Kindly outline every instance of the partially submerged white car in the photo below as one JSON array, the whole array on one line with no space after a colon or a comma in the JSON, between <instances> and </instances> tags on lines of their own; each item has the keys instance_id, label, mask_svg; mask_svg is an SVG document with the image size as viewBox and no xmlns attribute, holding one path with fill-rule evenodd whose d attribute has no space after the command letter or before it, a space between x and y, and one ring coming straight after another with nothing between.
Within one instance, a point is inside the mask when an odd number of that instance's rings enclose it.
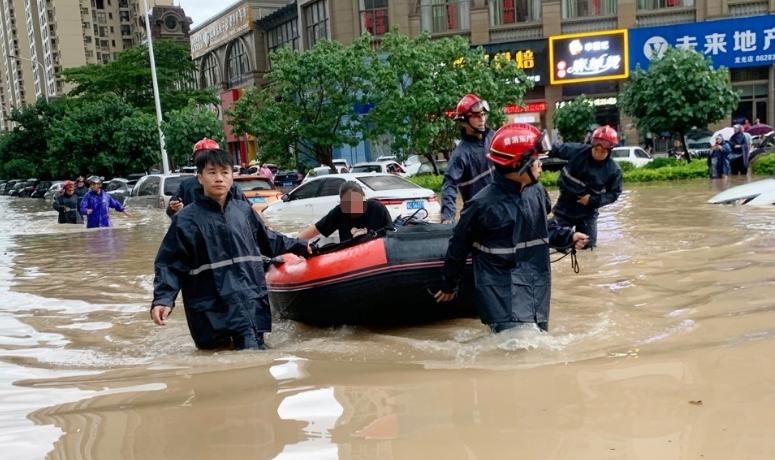
<instances>
[{"instance_id":1,"label":"partially submerged white car","mask_svg":"<svg viewBox=\"0 0 775 460\"><path fill-rule=\"evenodd\" d=\"M775 179L765 179L733 187L719 193L708 200L708 203L715 204L735 204L753 206L770 206L775 204Z\"/></svg>"}]
</instances>

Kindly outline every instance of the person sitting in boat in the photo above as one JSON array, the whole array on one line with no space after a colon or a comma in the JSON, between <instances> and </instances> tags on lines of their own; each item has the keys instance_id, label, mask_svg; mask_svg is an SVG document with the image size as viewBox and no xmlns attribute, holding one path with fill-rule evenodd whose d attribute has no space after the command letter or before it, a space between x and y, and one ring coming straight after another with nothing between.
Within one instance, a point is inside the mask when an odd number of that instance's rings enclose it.
<instances>
[{"instance_id":1,"label":"person sitting in boat","mask_svg":"<svg viewBox=\"0 0 775 460\"><path fill-rule=\"evenodd\" d=\"M265 349L264 334L271 330L271 316L261 255L273 257L289 252L303 256L310 252L306 242L290 238L270 230L263 224L248 202L237 198L231 189L233 182L231 154L221 149L205 149L196 158L197 178L204 191L195 201L176 213L162 242L155 260L154 294L150 315L157 325L164 326L174 306L178 291L182 292L189 330L198 349L232 348L237 349Z\"/></svg>"},{"instance_id":2,"label":"person sitting in boat","mask_svg":"<svg viewBox=\"0 0 775 460\"><path fill-rule=\"evenodd\" d=\"M298 238L305 240L309 240L319 235L328 236L338 229L340 242L343 242L371 231L376 231L393 228L392 219L388 210L382 203L374 199L365 200L365 194L359 183L352 181L345 181L339 189L340 203L316 223L307 227L299 233Z\"/></svg>"},{"instance_id":3,"label":"person sitting in boat","mask_svg":"<svg viewBox=\"0 0 775 460\"><path fill-rule=\"evenodd\" d=\"M457 195L459 190L464 205L481 190L492 181L491 166L486 157L494 132L486 126L487 116L490 110L488 102L469 92L458 103L456 109L455 120L459 122L461 127L461 137L460 142L452 153L445 174L442 186L442 202L441 213L442 223L446 224L453 223L456 217L456 205Z\"/></svg>"},{"instance_id":4,"label":"person sitting in boat","mask_svg":"<svg viewBox=\"0 0 775 460\"><path fill-rule=\"evenodd\" d=\"M507 124L497 131L493 139L488 157L495 167L493 182L476 195L465 207L450 239L443 270L441 288L435 295L437 302L450 301L456 297L456 289L463 275L468 255L472 253L475 284L475 305L483 323L496 333L525 324L534 323L545 332L548 328L551 270L550 266L549 245L560 248L583 248L588 240L587 235L559 225L553 220L546 221L551 205L547 191L538 181L542 169L539 157L541 134L533 125L522 123Z\"/></svg>"}]
</instances>

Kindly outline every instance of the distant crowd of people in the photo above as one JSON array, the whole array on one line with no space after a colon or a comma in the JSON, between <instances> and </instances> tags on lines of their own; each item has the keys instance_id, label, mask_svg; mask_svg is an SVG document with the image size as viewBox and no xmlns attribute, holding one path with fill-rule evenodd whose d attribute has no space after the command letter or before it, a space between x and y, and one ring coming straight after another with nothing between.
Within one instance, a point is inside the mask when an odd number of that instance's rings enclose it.
<instances>
[{"instance_id":1,"label":"distant crowd of people","mask_svg":"<svg viewBox=\"0 0 775 460\"><path fill-rule=\"evenodd\" d=\"M111 208L128 216L125 207L108 193L102 190L102 179L97 176L91 176L87 179L80 175L75 181L68 180L64 182L62 190L55 198L52 205L53 209L59 213L58 220L60 224L86 224L86 228L111 227L109 212Z\"/></svg>"}]
</instances>

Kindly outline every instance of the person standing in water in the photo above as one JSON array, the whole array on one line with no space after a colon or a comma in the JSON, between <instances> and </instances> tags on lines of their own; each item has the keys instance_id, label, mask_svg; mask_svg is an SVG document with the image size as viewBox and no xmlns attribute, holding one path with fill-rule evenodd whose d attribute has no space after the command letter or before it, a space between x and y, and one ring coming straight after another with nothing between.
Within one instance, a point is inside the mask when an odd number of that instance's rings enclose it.
<instances>
[{"instance_id":1,"label":"person standing in water","mask_svg":"<svg viewBox=\"0 0 775 460\"><path fill-rule=\"evenodd\" d=\"M109 194L102 190L102 180L97 176L90 176L88 180L90 187L90 191L85 195L80 204L80 210L82 214L86 216L87 228L107 227L111 227L111 221L109 215L109 209L112 208L119 212L129 216L124 206Z\"/></svg>"},{"instance_id":2,"label":"person standing in water","mask_svg":"<svg viewBox=\"0 0 775 460\"><path fill-rule=\"evenodd\" d=\"M69 180L64 182L62 191L57 195L53 202L53 209L58 212L58 223L63 224L83 224L83 219L78 208L79 197L75 193L75 183Z\"/></svg>"}]
</instances>

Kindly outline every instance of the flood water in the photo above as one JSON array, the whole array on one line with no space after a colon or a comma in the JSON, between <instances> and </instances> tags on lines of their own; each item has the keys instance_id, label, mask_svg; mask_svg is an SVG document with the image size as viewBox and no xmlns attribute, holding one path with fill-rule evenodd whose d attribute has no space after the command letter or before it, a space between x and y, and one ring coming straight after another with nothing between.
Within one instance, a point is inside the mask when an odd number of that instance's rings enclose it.
<instances>
[{"instance_id":1,"label":"flood water","mask_svg":"<svg viewBox=\"0 0 775 460\"><path fill-rule=\"evenodd\" d=\"M628 187L618 202L601 212L598 250L579 253L580 274L574 274L567 259L554 264L551 334L525 330L492 336L477 319L461 319L418 327L375 330L355 327L319 329L288 321L276 321L265 352L198 352L191 343L182 310L175 311L166 327L154 327L148 316L153 280L153 259L169 220L160 210L132 210L131 218L115 215L113 229L93 230L57 225L55 213L41 200L0 198L0 458L17 459L500 459L709 459L775 458L775 371L771 365L775 347L775 209L755 209L704 204L723 185L702 181ZM273 222L276 229L295 232L303 225Z\"/></svg>"}]
</instances>

